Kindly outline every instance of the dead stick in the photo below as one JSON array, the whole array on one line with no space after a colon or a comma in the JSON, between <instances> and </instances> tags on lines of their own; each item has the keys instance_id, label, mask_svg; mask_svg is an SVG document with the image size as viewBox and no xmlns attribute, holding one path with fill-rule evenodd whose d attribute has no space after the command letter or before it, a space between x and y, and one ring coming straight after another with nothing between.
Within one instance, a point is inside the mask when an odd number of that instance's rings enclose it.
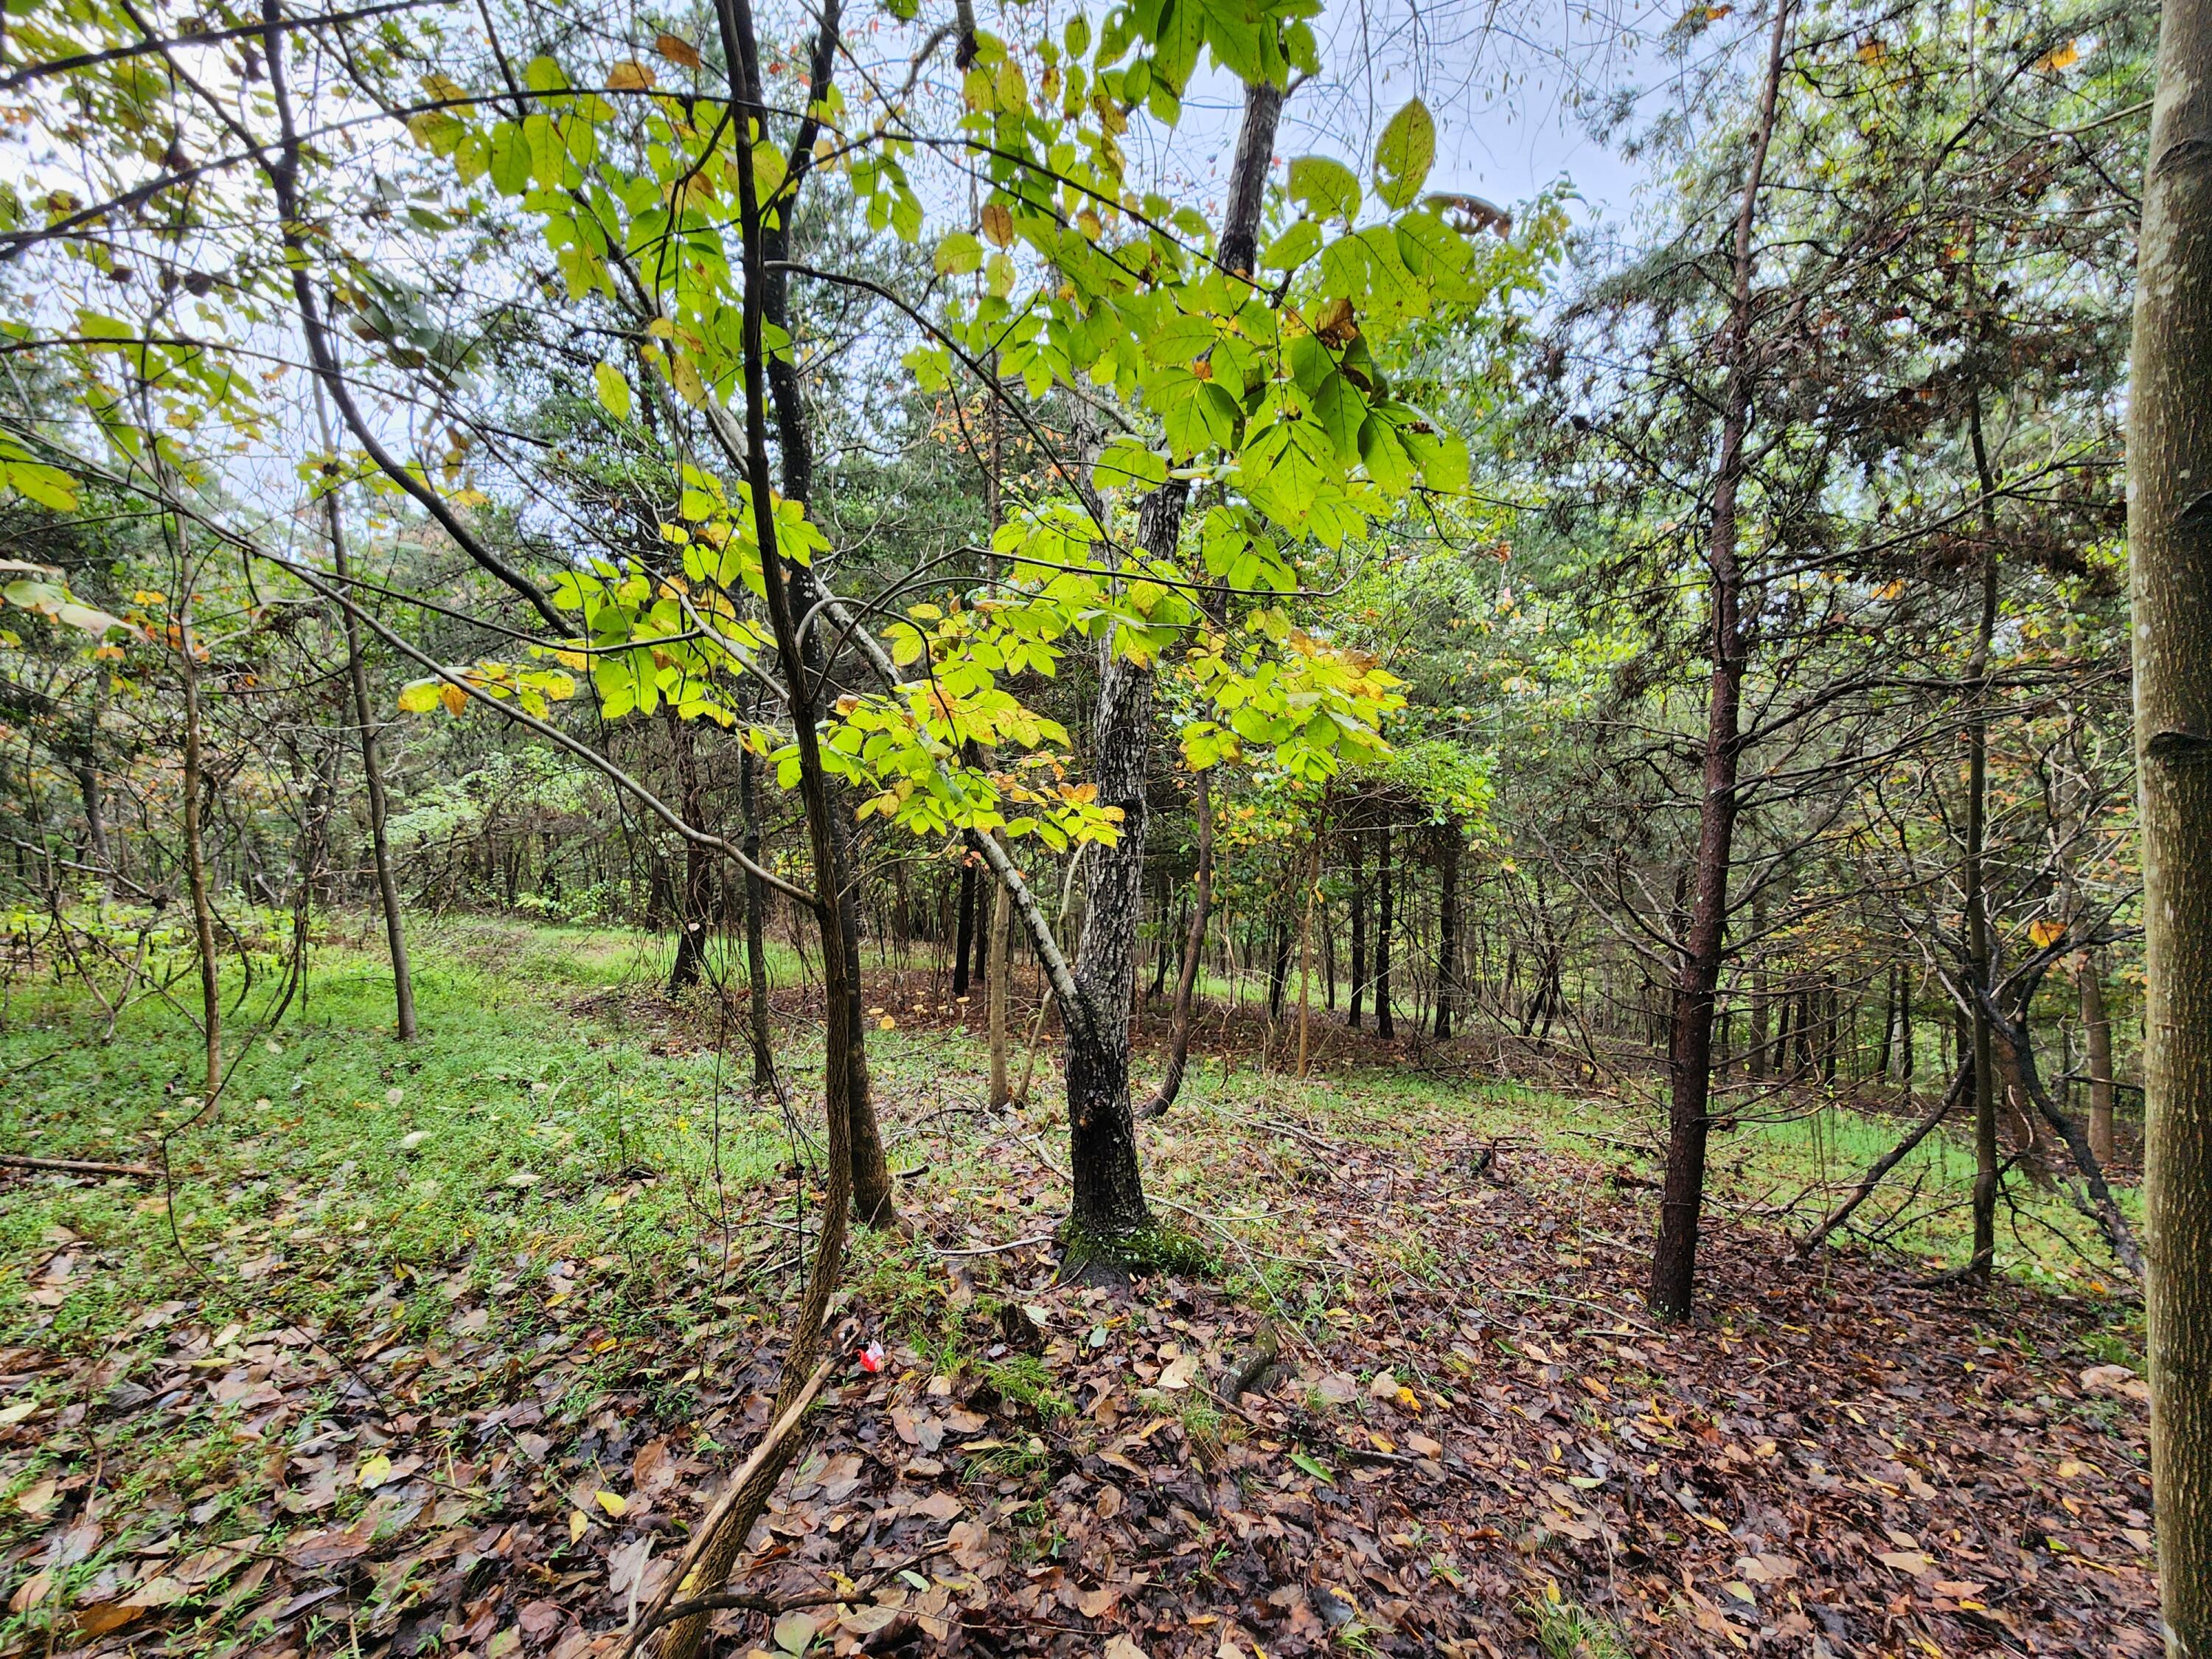
<instances>
[{"instance_id":1,"label":"dead stick","mask_svg":"<svg viewBox=\"0 0 2212 1659\"><path fill-rule=\"evenodd\" d=\"M161 1171L147 1165L82 1160L46 1158L21 1155L0 1155L0 1167L6 1167L77 1174L124 1176L143 1179L160 1179Z\"/></svg>"},{"instance_id":2,"label":"dead stick","mask_svg":"<svg viewBox=\"0 0 2212 1659\"><path fill-rule=\"evenodd\" d=\"M1849 1197L1833 1210L1792 1253L1796 1259L1809 1258L1875 1190L1883 1178L1932 1132L1959 1103L1973 1073L1971 1060L1959 1073L1936 1106L1905 1136L1867 1170Z\"/></svg>"}]
</instances>

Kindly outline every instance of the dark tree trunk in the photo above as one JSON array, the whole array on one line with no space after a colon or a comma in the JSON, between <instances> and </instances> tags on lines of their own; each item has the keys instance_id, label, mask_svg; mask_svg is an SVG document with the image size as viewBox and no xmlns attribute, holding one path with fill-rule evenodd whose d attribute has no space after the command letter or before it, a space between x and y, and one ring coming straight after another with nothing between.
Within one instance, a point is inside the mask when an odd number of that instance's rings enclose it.
<instances>
[{"instance_id":1,"label":"dark tree trunk","mask_svg":"<svg viewBox=\"0 0 2212 1659\"><path fill-rule=\"evenodd\" d=\"M1391 827L1387 819L1379 828L1377 872L1377 915L1374 952L1374 1002L1377 1036L1387 1041L1395 1038L1390 975L1395 895L1394 890Z\"/></svg>"},{"instance_id":2,"label":"dark tree trunk","mask_svg":"<svg viewBox=\"0 0 2212 1659\"><path fill-rule=\"evenodd\" d=\"M775 1082L773 1045L769 1021L769 985L765 951L766 884L749 869L744 873L744 928L749 987L749 1032L753 1060L752 1082L755 1090L772 1088ZM740 753L740 787L743 822L742 852L757 866L762 862L763 845L758 803L758 758L749 746Z\"/></svg>"},{"instance_id":3,"label":"dark tree trunk","mask_svg":"<svg viewBox=\"0 0 2212 1659\"><path fill-rule=\"evenodd\" d=\"M1364 835L1356 830L1352 836L1352 856L1349 952L1351 978L1347 1010L1347 1025L1355 1030L1361 1027L1367 981L1367 923L1368 896L1364 864Z\"/></svg>"},{"instance_id":4,"label":"dark tree trunk","mask_svg":"<svg viewBox=\"0 0 2212 1659\"><path fill-rule=\"evenodd\" d=\"M1450 1039L1456 1007L1459 977L1459 881L1462 842L1457 824L1446 825L1440 858L1441 869L1435 1034L1439 1041Z\"/></svg>"},{"instance_id":5,"label":"dark tree trunk","mask_svg":"<svg viewBox=\"0 0 2212 1659\"><path fill-rule=\"evenodd\" d=\"M1210 769L1197 774L1194 805L1196 816L1197 864L1190 900L1190 914L1176 984L1164 1073L1146 1109L1148 1116L1165 1113L1176 1097L1187 1068L1189 1043L1194 1022L1195 988L1202 965L1210 910L1214 856Z\"/></svg>"},{"instance_id":6,"label":"dark tree trunk","mask_svg":"<svg viewBox=\"0 0 2212 1659\"><path fill-rule=\"evenodd\" d=\"M1737 495L1746 466L1745 443L1752 411L1748 341L1754 262L1753 232L1778 94L1790 7L1787 0L1777 0L1757 132L1735 232L1731 304L1718 355L1726 365L1709 538L1712 660L1692 911L1677 966L1669 1037L1669 1139L1652 1271L1650 1306L1663 1319L1686 1319L1692 1310L1708 1138L1714 1000L1725 950L1741 753L1741 708L1747 648L1741 617L1743 580L1737 543Z\"/></svg>"},{"instance_id":7,"label":"dark tree trunk","mask_svg":"<svg viewBox=\"0 0 2212 1659\"><path fill-rule=\"evenodd\" d=\"M1071 1261L1079 1267L1118 1261L1122 1243L1150 1224L1137 1158L1128 1085L1129 1020L1147 823L1145 784L1151 720L1152 672L1113 655L1110 641L1103 645L1095 736L1095 773L1100 801L1121 810L1121 837L1113 846L1096 846L1090 855L1086 914L1074 966L1076 981L1090 1015L1067 1033L1066 1072L1073 1196L1068 1242ZM1146 549L1174 550L1184 489L1176 483L1148 497L1140 516L1139 537Z\"/></svg>"},{"instance_id":8,"label":"dark tree trunk","mask_svg":"<svg viewBox=\"0 0 2212 1659\"><path fill-rule=\"evenodd\" d=\"M975 921L977 872L972 860L962 863L955 946L953 956L951 993L956 998L969 994L969 963Z\"/></svg>"},{"instance_id":9,"label":"dark tree trunk","mask_svg":"<svg viewBox=\"0 0 2212 1659\"><path fill-rule=\"evenodd\" d=\"M702 976L708 933L713 866L708 848L686 837L684 845L684 879L676 915L677 943L668 987L672 997L697 983ZM693 727L671 709L666 713L679 792L678 808L684 823L696 830L707 830L705 797Z\"/></svg>"}]
</instances>

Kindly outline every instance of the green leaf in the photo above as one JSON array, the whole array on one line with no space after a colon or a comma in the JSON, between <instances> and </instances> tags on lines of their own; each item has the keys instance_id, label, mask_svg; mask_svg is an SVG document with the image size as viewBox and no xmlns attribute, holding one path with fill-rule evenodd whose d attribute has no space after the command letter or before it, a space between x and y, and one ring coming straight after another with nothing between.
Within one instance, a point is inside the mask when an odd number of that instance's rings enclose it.
<instances>
[{"instance_id":1,"label":"green leaf","mask_svg":"<svg viewBox=\"0 0 2212 1659\"><path fill-rule=\"evenodd\" d=\"M519 196L527 189L531 176L531 149L520 124L502 120L494 131L490 143L489 175L495 189L507 197Z\"/></svg>"},{"instance_id":2,"label":"green leaf","mask_svg":"<svg viewBox=\"0 0 2212 1659\"><path fill-rule=\"evenodd\" d=\"M613 418L619 422L627 420L631 411L632 396L629 383L621 372L611 363L602 362L595 366L593 374L596 394L600 404Z\"/></svg>"},{"instance_id":3,"label":"green leaf","mask_svg":"<svg viewBox=\"0 0 2212 1659\"><path fill-rule=\"evenodd\" d=\"M1146 489L1157 488L1166 482L1167 470L1165 460L1150 448L1127 436L1115 438L1101 454L1094 468L1094 483L1100 489L1132 487Z\"/></svg>"},{"instance_id":4,"label":"green leaf","mask_svg":"<svg viewBox=\"0 0 2212 1659\"><path fill-rule=\"evenodd\" d=\"M1261 255L1261 263L1264 268L1287 272L1297 270L1319 251L1322 245L1322 234L1311 219L1300 218L1270 243Z\"/></svg>"},{"instance_id":5,"label":"green leaf","mask_svg":"<svg viewBox=\"0 0 2212 1659\"><path fill-rule=\"evenodd\" d=\"M1326 1466L1303 1450L1293 1450L1291 1455L1291 1460L1297 1468L1316 1479L1332 1486L1335 1485L1333 1472Z\"/></svg>"},{"instance_id":6,"label":"green leaf","mask_svg":"<svg viewBox=\"0 0 2212 1659\"><path fill-rule=\"evenodd\" d=\"M935 253L934 268L939 275L959 275L970 274L980 269L983 261L981 245L976 236L968 231L956 231L949 234L939 241Z\"/></svg>"},{"instance_id":7,"label":"green leaf","mask_svg":"<svg viewBox=\"0 0 2212 1659\"><path fill-rule=\"evenodd\" d=\"M1379 139L1376 155L1375 179L1377 194L1395 210L1412 205L1430 173L1436 155L1437 134L1434 118L1420 99L1414 99L1399 111L1386 125Z\"/></svg>"},{"instance_id":8,"label":"green leaf","mask_svg":"<svg viewBox=\"0 0 2212 1659\"><path fill-rule=\"evenodd\" d=\"M1348 222L1357 214L1361 199L1361 188L1356 175L1346 165L1328 157L1307 156L1292 159L1288 167L1288 191L1291 199L1310 209L1322 218L1339 218Z\"/></svg>"}]
</instances>

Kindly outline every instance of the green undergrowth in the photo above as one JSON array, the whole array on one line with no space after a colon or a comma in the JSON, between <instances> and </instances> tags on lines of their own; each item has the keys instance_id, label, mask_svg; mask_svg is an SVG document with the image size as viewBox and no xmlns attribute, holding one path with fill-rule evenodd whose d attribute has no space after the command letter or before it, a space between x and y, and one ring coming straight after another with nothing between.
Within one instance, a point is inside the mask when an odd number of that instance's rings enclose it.
<instances>
[{"instance_id":1,"label":"green undergrowth","mask_svg":"<svg viewBox=\"0 0 2212 1659\"><path fill-rule=\"evenodd\" d=\"M80 1276L51 1314L26 1297L0 1293L0 1340L64 1346L104 1344L151 1304L172 1298L204 1303L207 1314L343 1327L376 1289L465 1269L479 1283L528 1279L563 1261L603 1283L614 1322L670 1273L718 1269L728 1199L761 1186L790 1153L783 1121L750 1100L741 1073L706 1051L661 1052L627 1021L617 998L594 1010L593 993L622 992L651 963L631 934L476 924L416 932L415 978L423 1036L410 1046L392 1040L390 972L380 960L343 945L319 948L303 995L272 1030L234 1019L226 1046L237 1062L215 1111L198 1112L199 1036L160 1000L136 1004L104 1042L97 1014L65 985L17 984L0 1044L0 1067L40 1059L0 1102L0 1145L36 1156L167 1164L172 1182L28 1181L0 1197L0 1258L13 1267L70 1235L94 1254L102 1271ZM443 1317L450 1299L416 1296L423 1322Z\"/></svg>"},{"instance_id":2,"label":"green undergrowth","mask_svg":"<svg viewBox=\"0 0 2212 1659\"><path fill-rule=\"evenodd\" d=\"M741 1037L717 1058L718 1018L703 1001L673 1016L659 997L666 942L634 931L472 920L414 926L422 1039L412 1046L392 1040L390 975L363 927L319 944L303 998L267 1033L250 1023L267 995L266 973L227 1040L238 1065L216 1111L194 1122L198 1033L159 998L135 1004L105 1042L100 1011L66 983L21 976L10 988L0 1061L14 1081L0 1101L0 1146L39 1156L158 1162L165 1133L175 1182L17 1180L0 1194L0 1342L88 1350L117 1338L150 1306L174 1299L255 1325L277 1318L343 1330L376 1297L380 1317L430 1328L449 1315L456 1273L474 1287L537 1286L561 1266L619 1348L632 1334L775 1304L792 1237L758 1223L789 1217L792 1158L810 1158L819 1039L803 1020L778 1035L799 1124L750 1097ZM1139 1129L1157 1228L1116 1249L1145 1270L1218 1279L1278 1321L1320 1325L1338 1297L1333 1273L1287 1231L1286 1199L1332 1179L1330 1146L1389 1148L1407 1184L1378 1200L1418 1206L1427 1190L1467 1188L1483 1146L1570 1157L1648 1182L1657 1109L1403 1066L1346 1066L1304 1081L1207 1058L1195 1064L1173 1112ZM1016 1184L982 1150L1013 1136L1049 1165L1065 1159L1057 1066L1040 1067L1033 1102L1007 1119L981 1112L983 1045L970 1033L904 1026L871 1031L870 1054L891 1123L891 1160L915 1200L966 1224L979 1243L1060 1233L1067 1195L1058 1176ZM1815 1182L1847 1182L1890 1144L1901 1122L1834 1110L1715 1137L1714 1210L1803 1231L1820 1212L1817 1195L1778 1215ZM994 1285L980 1275L981 1315L945 1318L945 1267L925 1249L863 1233L854 1238L854 1280L906 1339L979 1364ZM1931 1268L1964 1259L1971 1160L1960 1141L1938 1135L1895 1174L1864 1215L1888 1248ZM1999 1267L2026 1281L2079 1292L2112 1285L2091 1229L2057 1190L2016 1177L2001 1231ZM51 1308L29 1295L24 1268L70 1237L92 1261ZM1397 1271L1429 1283L1466 1271L1403 1228L1374 1240ZM495 1294L495 1316L526 1339L553 1317L538 1294ZM678 1308L668 1297L676 1284L719 1304ZM801 966L779 946L775 972L788 983ZM927 1140L906 1139L897 1124L928 1124Z\"/></svg>"}]
</instances>

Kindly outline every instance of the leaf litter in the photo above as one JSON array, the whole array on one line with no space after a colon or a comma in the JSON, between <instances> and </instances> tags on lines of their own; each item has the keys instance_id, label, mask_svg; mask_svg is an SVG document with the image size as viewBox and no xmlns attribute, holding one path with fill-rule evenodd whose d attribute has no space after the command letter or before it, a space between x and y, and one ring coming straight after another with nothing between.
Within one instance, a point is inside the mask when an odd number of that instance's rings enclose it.
<instances>
[{"instance_id":1,"label":"leaf litter","mask_svg":"<svg viewBox=\"0 0 2212 1659\"><path fill-rule=\"evenodd\" d=\"M1125 1292L1058 1284L1047 1233L1063 1201L1049 1113L988 1115L956 1102L973 1056L925 1035L927 1087L886 1072L883 1108L904 1163L910 1236L865 1240L842 1311L845 1364L732 1583L758 1605L714 1614L721 1652L1018 1655L1527 1654L1565 1607L1637 1653L2153 1653L2157 1648L2142 1382L2096 1346L2112 1304L2014 1287L1921 1289L1908 1261L1844 1254L1790 1269L1780 1234L1722 1224L1706 1241L1700 1325L1655 1330L1641 1312L1649 1200L1607 1188L1602 1164L1527 1147L1468 1158L1463 1121L1344 1080L1247 1101L1192 1100L1146 1136L1153 1189L1221 1268L1141 1278ZM6 1636L18 1652L576 1659L610 1652L768 1416L779 1362L775 1296L732 1296L718 1276L660 1284L653 1332L617 1340L599 1316L611 1261L502 1265L487 1285L466 1259L410 1264L342 1330L217 1317L188 1280L95 1356L39 1342L100 1254L75 1237L56 1237L19 1272L25 1341L0 1352ZM390 1316L428 1292L447 1304L433 1331ZM510 1304L544 1297L538 1334L518 1337Z\"/></svg>"}]
</instances>

